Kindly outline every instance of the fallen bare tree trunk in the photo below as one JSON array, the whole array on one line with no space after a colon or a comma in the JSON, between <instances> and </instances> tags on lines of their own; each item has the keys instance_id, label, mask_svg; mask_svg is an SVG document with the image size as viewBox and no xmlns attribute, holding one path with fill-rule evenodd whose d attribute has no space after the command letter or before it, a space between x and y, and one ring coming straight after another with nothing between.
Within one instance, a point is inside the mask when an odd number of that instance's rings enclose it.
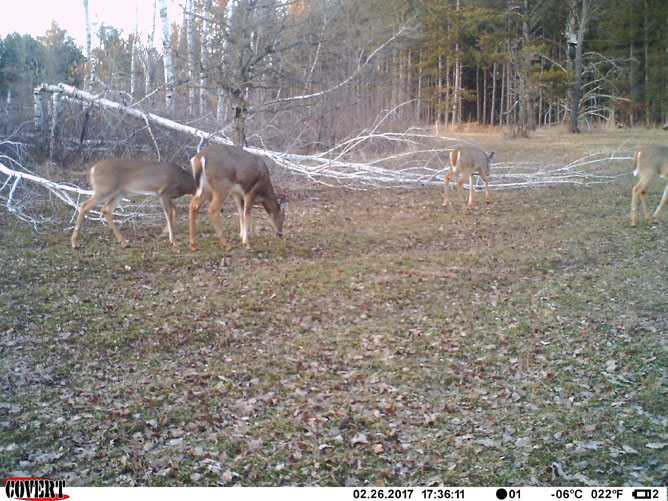
<instances>
[{"instance_id":1,"label":"fallen bare tree trunk","mask_svg":"<svg viewBox=\"0 0 668 501\"><path fill-rule=\"evenodd\" d=\"M412 129L402 132L381 132L380 128L394 110L389 110L372 128L349 139L322 153L311 155L292 154L257 148L246 148L252 152L267 157L286 170L326 185L342 186L353 189L365 189L371 187L404 187L434 185L442 185L444 176L449 169L447 154L454 145L464 143L461 139L437 136L418 129ZM559 164L545 165L538 162L512 163L497 163L492 166L492 188L497 189L511 189L563 184L588 185L609 182L626 174L616 174L608 168L611 163L631 160L631 151L611 154L599 153L587 155L565 165ZM73 210L74 218L84 196L90 195L91 191L66 183L56 182L26 171L24 165L9 156L0 154L0 200L7 210L19 218L35 226L46 219L40 214L30 215L27 208L34 206L30 201L39 199L38 192L31 186L38 186ZM228 138L220 133L211 133L92 94L64 84L54 85L43 84L35 89L36 117L41 128L36 134L46 134L43 100L43 93L59 94L66 100L83 103L85 110L98 108L135 118L147 126L158 157L160 153L157 141L150 128L152 124L199 139L200 145L205 141L222 144L233 144ZM153 200L148 199L138 204L125 201L114 214L120 219L125 220L145 217L147 210L155 205ZM394 153L370 160L357 161L366 156L364 148L370 145L377 146L378 142L392 146ZM69 140L61 135L57 139L61 144ZM33 214L40 209L38 203L32 208ZM100 218L100 213L93 213L94 218ZM51 133L51 142L57 140Z\"/></svg>"},{"instance_id":2,"label":"fallen bare tree trunk","mask_svg":"<svg viewBox=\"0 0 668 501\"><path fill-rule=\"evenodd\" d=\"M257 148L245 148L250 152L271 158L275 163L289 171L326 185L333 184L358 189L371 186L400 187L441 184L449 166L447 155L453 145L466 142L457 138L441 137L418 130L409 130L402 132L380 132L380 128L396 108L387 112L372 128L320 154L310 155L293 154ZM492 168L492 188L497 189L567 183L580 184L609 181L617 176L580 170L581 166L590 168L612 161L629 159L631 156L599 155L585 157L586 161L579 160L567 165L546 166L537 164L530 167L514 169L512 173L506 167L500 172ZM43 84L35 90L36 99L43 93L59 93L71 99L136 118L148 125L152 123L199 139L201 144L205 141L222 144L232 144L231 140L219 132L210 133L154 114L145 112L61 83L57 85ZM406 151L363 162L345 159L354 156L354 152L374 141L383 141L389 144L404 145ZM442 143L441 147L423 145L427 141ZM159 156L158 144L153 137L154 143Z\"/></svg>"}]
</instances>

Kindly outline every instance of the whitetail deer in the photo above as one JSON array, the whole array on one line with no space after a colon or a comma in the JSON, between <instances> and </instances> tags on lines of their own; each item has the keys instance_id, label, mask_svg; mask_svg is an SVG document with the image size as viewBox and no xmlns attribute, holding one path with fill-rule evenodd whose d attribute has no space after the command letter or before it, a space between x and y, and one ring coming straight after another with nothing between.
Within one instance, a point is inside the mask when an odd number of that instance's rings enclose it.
<instances>
[{"instance_id":1,"label":"whitetail deer","mask_svg":"<svg viewBox=\"0 0 668 501\"><path fill-rule=\"evenodd\" d=\"M175 164L146 160L109 159L100 161L91 167L88 177L95 194L82 204L71 239L73 249L79 248L79 233L86 214L99 203L103 204L102 213L109 224L117 240L124 248L129 244L113 222L113 211L117 204L126 194L155 195L160 197L167 222L167 230L171 244L175 246L174 229L176 211L172 200L187 194L193 194L196 188L194 179L191 173Z\"/></svg>"},{"instance_id":2,"label":"whitetail deer","mask_svg":"<svg viewBox=\"0 0 668 501\"><path fill-rule=\"evenodd\" d=\"M449 187L449 182L459 175L459 179L455 186L456 190L462 188L465 181L468 177L469 185L468 207L473 207L473 175L477 174L483 179L485 187L485 199L489 204L489 195L488 188L490 173L490 162L495 152L487 154L483 151L474 147L462 147L454 149L450 153L451 170L444 179L445 185L443 206L449 203L447 192Z\"/></svg>"},{"instance_id":3,"label":"whitetail deer","mask_svg":"<svg viewBox=\"0 0 668 501\"><path fill-rule=\"evenodd\" d=\"M635 155L635 167L634 176L639 177L639 181L632 187L631 220L631 226L637 225L637 212L638 198L640 199L645 219L648 224L653 224L668 200L668 183L666 186L659 204L656 209L653 215L649 212L647 205L647 191L650 185L659 177L668 178L668 146L646 146L639 149Z\"/></svg>"},{"instance_id":4,"label":"whitetail deer","mask_svg":"<svg viewBox=\"0 0 668 501\"><path fill-rule=\"evenodd\" d=\"M221 209L228 194L233 195L238 211L240 226L240 236L243 244L248 247L251 222L251 212L254 201L261 203L268 214L279 238L281 237L287 202L283 196L277 196L272 185L266 162L262 157L250 153L237 146L211 145L206 147L190 160L197 187L196 195L191 199L190 212L190 244L192 250L197 250L196 236L197 230L197 215L203 203L210 200L208 213L222 246L226 246L221 216Z\"/></svg>"}]
</instances>

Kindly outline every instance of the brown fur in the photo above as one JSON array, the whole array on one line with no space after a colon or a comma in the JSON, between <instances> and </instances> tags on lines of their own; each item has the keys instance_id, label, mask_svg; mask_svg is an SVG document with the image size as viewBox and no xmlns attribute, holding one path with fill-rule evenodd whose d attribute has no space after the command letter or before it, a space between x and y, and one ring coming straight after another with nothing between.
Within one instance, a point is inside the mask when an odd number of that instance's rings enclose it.
<instances>
[{"instance_id":1,"label":"brown fur","mask_svg":"<svg viewBox=\"0 0 668 501\"><path fill-rule=\"evenodd\" d=\"M217 145L209 145L191 159L193 174L198 181L196 194L191 201L190 212L190 242L192 250L196 250L197 215L203 203L210 200L208 212L221 244L226 245L224 236L220 211L228 194L232 193L238 210L240 225L240 236L244 245L248 245L251 222L251 210L254 202L261 203L269 215L278 236L282 237L282 230L285 213L283 209L284 199L275 194L265 159L250 153L237 146Z\"/></svg>"},{"instance_id":2,"label":"brown fur","mask_svg":"<svg viewBox=\"0 0 668 501\"><path fill-rule=\"evenodd\" d=\"M487 203L489 203L489 196L488 187L490 176L490 161L494 154L493 152L488 155L483 151L477 148L471 147L463 147L452 150L450 154L451 169L444 180L445 185L443 206L449 204L447 193L450 182L459 174L459 179L455 186L455 190L461 189L468 178L469 184L468 208L473 206L473 175L478 175L483 179L485 186L485 198Z\"/></svg>"},{"instance_id":3,"label":"brown fur","mask_svg":"<svg viewBox=\"0 0 668 501\"><path fill-rule=\"evenodd\" d=\"M92 166L89 171L89 179L94 191L92 197L82 204L71 239L72 247L76 249L79 245L79 233L86 214L99 203L103 203L102 213L109 224L117 240L124 248L128 243L114 223L112 213L119 201L127 194L152 194L160 197L167 222L167 229L171 245L176 245L173 232L175 221L175 209L172 200L186 194L192 194L195 190L194 180L191 174L175 164L146 160L107 159L99 162Z\"/></svg>"},{"instance_id":4,"label":"brown fur","mask_svg":"<svg viewBox=\"0 0 668 501\"><path fill-rule=\"evenodd\" d=\"M655 182L658 177L668 178L668 146L646 146L639 149L635 155L635 170L634 175L638 176L640 180L632 187L632 196L630 221L632 226L637 225L637 212L638 198L640 201L647 224L653 224L668 200L668 184L666 185L660 202L652 216L647 206L647 191L651 185Z\"/></svg>"}]
</instances>

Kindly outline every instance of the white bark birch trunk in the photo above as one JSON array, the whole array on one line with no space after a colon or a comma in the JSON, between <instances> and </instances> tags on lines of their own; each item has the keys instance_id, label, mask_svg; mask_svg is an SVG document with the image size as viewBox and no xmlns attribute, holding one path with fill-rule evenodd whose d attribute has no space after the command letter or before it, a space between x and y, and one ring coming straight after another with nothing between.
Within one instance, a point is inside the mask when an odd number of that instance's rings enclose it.
<instances>
[{"instance_id":1,"label":"white bark birch trunk","mask_svg":"<svg viewBox=\"0 0 668 501\"><path fill-rule=\"evenodd\" d=\"M187 54L188 62L189 87L188 112L189 116L194 116L196 108L196 99L197 95L196 88L196 65L195 42L195 7L194 0L188 0L186 4L185 22L187 23L187 38L188 50Z\"/></svg>"},{"instance_id":2,"label":"white bark birch trunk","mask_svg":"<svg viewBox=\"0 0 668 501\"><path fill-rule=\"evenodd\" d=\"M88 66L84 80L84 88L89 89L92 81L95 79L95 65L92 59L92 54L91 31L89 11L89 0L83 0L84 13L85 17L85 55Z\"/></svg>"},{"instance_id":3,"label":"white bark birch trunk","mask_svg":"<svg viewBox=\"0 0 668 501\"><path fill-rule=\"evenodd\" d=\"M43 132L44 128L45 116L44 109L43 94L40 89L35 89L33 96L34 96L34 127L37 133Z\"/></svg>"},{"instance_id":4,"label":"white bark birch trunk","mask_svg":"<svg viewBox=\"0 0 668 501\"><path fill-rule=\"evenodd\" d=\"M49 159L54 161L56 154L56 149L58 142L60 114L60 107L61 95L58 91L52 94L50 135L49 140Z\"/></svg>"},{"instance_id":5,"label":"white bark birch trunk","mask_svg":"<svg viewBox=\"0 0 668 501\"><path fill-rule=\"evenodd\" d=\"M172 31L171 24L169 20L168 0L160 0L160 17L162 22L163 34L163 58L164 68L165 90L165 104L166 110L169 115L174 115L176 110L174 95L175 73L172 52Z\"/></svg>"},{"instance_id":6,"label":"white bark birch trunk","mask_svg":"<svg viewBox=\"0 0 668 501\"><path fill-rule=\"evenodd\" d=\"M223 127L225 120L225 108L224 89L218 89L217 96L216 120L219 127Z\"/></svg>"},{"instance_id":7,"label":"white bark birch trunk","mask_svg":"<svg viewBox=\"0 0 668 501\"><path fill-rule=\"evenodd\" d=\"M201 13L202 19L202 26L200 47L200 79L199 102L199 116L204 115L208 104L208 88L209 54L209 38L210 24L208 18L211 14L211 10L212 0L204 0L202 3L202 9Z\"/></svg>"}]
</instances>

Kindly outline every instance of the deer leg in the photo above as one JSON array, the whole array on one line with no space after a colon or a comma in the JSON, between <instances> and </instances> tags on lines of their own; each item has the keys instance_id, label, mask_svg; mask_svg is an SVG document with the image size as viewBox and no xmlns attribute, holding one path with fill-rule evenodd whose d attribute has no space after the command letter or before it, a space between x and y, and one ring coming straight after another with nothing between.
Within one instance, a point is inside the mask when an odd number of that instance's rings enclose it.
<instances>
[{"instance_id":1,"label":"deer leg","mask_svg":"<svg viewBox=\"0 0 668 501\"><path fill-rule=\"evenodd\" d=\"M240 231L240 239L243 241L245 231L244 230L244 201L242 196L234 193L234 199L237 209L239 219Z\"/></svg>"},{"instance_id":2,"label":"deer leg","mask_svg":"<svg viewBox=\"0 0 668 501\"><path fill-rule=\"evenodd\" d=\"M176 226L175 225L176 213L176 209L174 205L172 203L171 215L172 213L172 227ZM167 223L160 234L160 237L165 237L169 235L169 227Z\"/></svg>"},{"instance_id":3,"label":"deer leg","mask_svg":"<svg viewBox=\"0 0 668 501\"><path fill-rule=\"evenodd\" d=\"M449 172L444 179L444 185L443 204L441 205L445 206L449 205L448 193L449 189L449 184L454 177L455 173L454 169L451 168Z\"/></svg>"},{"instance_id":4,"label":"deer leg","mask_svg":"<svg viewBox=\"0 0 668 501\"><path fill-rule=\"evenodd\" d=\"M191 200L189 208L189 239L192 252L198 249L196 240L197 226L197 217L203 202L201 195L194 195Z\"/></svg>"},{"instance_id":5,"label":"deer leg","mask_svg":"<svg viewBox=\"0 0 668 501\"><path fill-rule=\"evenodd\" d=\"M208 209L209 217L213 225L222 247L227 247L227 242L224 236L224 231L221 214L221 211L226 193L222 195L217 192L214 192Z\"/></svg>"},{"instance_id":6,"label":"deer leg","mask_svg":"<svg viewBox=\"0 0 668 501\"><path fill-rule=\"evenodd\" d=\"M489 192L488 190L489 182L489 178L487 177L483 177L485 193L485 201L488 205L490 202Z\"/></svg>"},{"instance_id":7,"label":"deer leg","mask_svg":"<svg viewBox=\"0 0 668 501\"><path fill-rule=\"evenodd\" d=\"M464 178L465 177L460 177L460 178L455 185L455 190L458 194L462 189L463 191ZM459 198L459 195L457 195L457 198Z\"/></svg>"},{"instance_id":8,"label":"deer leg","mask_svg":"<svg viewBox=\"0 0 668 501\"><path fill-rule=\"evenodd\" d=\"M96 205L99 199L99 194L93 194L93 196L83 203L80 209L74 229L71 238L71 245L73 249L79 248L79 235L81 227L85 219L85 215Z\"/></svg>"},{"instance_id":9,"label":"deer leg","mask_svg":"<svg viewBox=\"0 0 668 501\"><path fill-rule=\"evenodd\" d=\"M469 188L468 203L468 207L471 208L473 207L473 194L474 190L473 179L473 175L469 175Z\"/></svg>"},{"instance_id":10,"label":"deer leg","mask_svg":"<svg viewBox=\"0 0 668 501\"><path fill-rule=\"evenodd\" d=\"M251 224L251 212L253 203L254 193L249 193L244 196L244 211L243 216L244 224L243 222L244 234L242 239L242 243L247 247L250 247L249 242L249 231Z\"/></svg>"},{"instance_id":11,"label":"deer leg","mask_svg":"<svg viewBox=\"0 0 668 501\"><path fill-rule=\"evenodd\" d=\"M170 243L174 246L176 246L174 235L175 212L175 208L170 197L165 194L161 195L161 200L163 208L167 223L167 227L169 238Z\"/></svg>"},{"instance_id":12,"label":"deer leg","mask_svg":"<svg viewBox=\"0 0 668 501\"><path fill-rule=\"evenodd\" d=\"M652 214L650 212L647 205L647 188L644 183L638 190L638 194L645 219L647 224L652 224L653 222Z\"/></svg>"},{"instance_id":13,"label":"deer leg","mask_svg":"<svg viewBox=\"0 0 668 501\"><path fill-rule=\"evenodd\" d=\"M665 205L668 201L668 184L666 184L661 200L655 211L653 215L654 219L658 218L659 215Z\"/></svg>"},{"instance_id":14,"label":"deer leg","mask_svg":"<svg viewBox=\"0 0 668 501\"><path fill-rule=\"evenodd\" d=\"M640 182L632 187L632 196L631 205L630 222L631 226L637 226L637 216L638 194L638 190Z\"/></svg>"},{"instance_id":15,"label":"deer leg","mask_svg":"<svg viewBox=\"0 0 668 501\"><path fill-rule=\"evenodd\" d=\"M113 220L113 211L124 194L121 193L111 198L106 204L105 204L101 210L104 216L112 230L113 234L122 247L124 248L129 246L129 243L123 236L116 226Z\"/></svg>"}]
</instances>

